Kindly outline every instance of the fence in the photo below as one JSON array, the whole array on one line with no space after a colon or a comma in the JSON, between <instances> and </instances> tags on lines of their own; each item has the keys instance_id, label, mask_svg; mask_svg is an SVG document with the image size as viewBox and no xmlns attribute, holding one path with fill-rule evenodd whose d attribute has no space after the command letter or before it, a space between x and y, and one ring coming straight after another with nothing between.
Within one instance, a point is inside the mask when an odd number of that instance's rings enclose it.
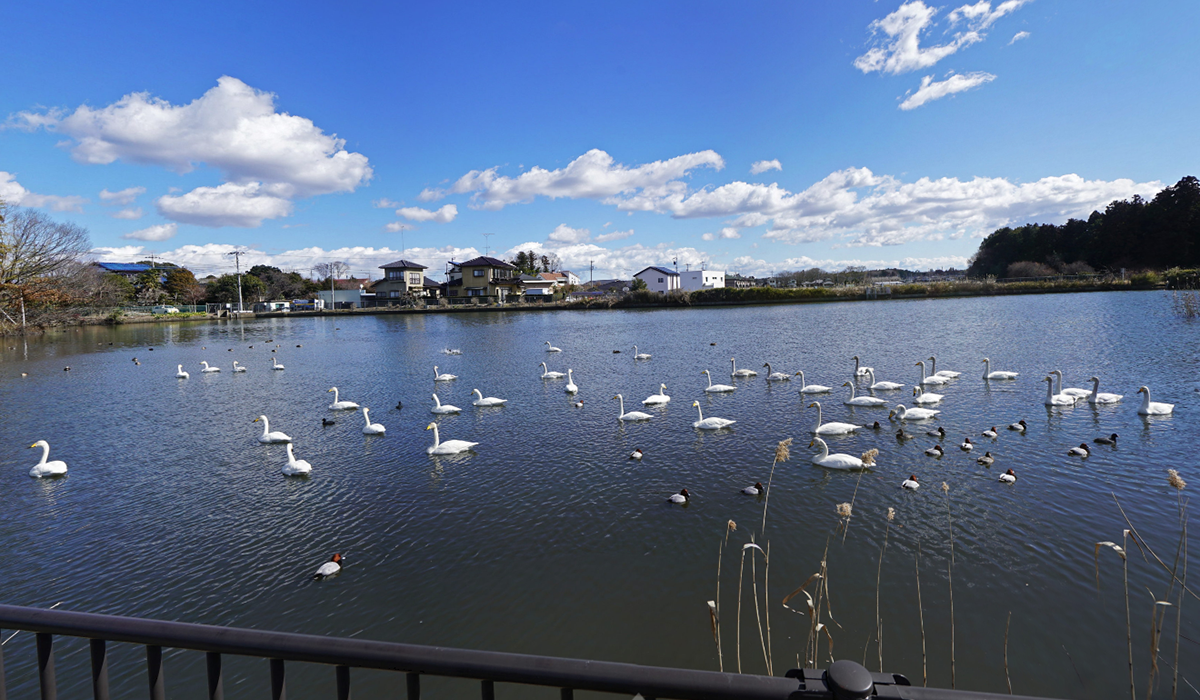
<instances>
[{"instance_id":1,"label":"fence","mask_svg":"<svg viewBox=\"0 0 1200 700\"><path fill-rule=\"evenodd\" d=\"M208 305L204 304L194 305L167 304L163 305L143 306L123 306L119 309L125 313L140 313L149 314L153 313L153 309L165 306L176 309L181 313L206 313Z\"/></svg>"}]
</instances>

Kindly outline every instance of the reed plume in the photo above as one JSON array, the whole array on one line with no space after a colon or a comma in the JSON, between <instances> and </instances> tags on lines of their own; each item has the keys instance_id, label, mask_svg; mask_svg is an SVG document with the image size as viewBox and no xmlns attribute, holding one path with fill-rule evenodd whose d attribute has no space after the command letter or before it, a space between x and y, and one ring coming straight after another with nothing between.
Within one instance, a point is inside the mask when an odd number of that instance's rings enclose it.
<instances>
[{"instance_id":1,"label":"reed plume","mask_svg":"<svg viewBox=\"0 0 1200 700\"><path fill-rule=\"evenodd\" d=\"M720 597L721 568L723 556L723 551L728 541L729 533L737 530L737 524L732 520L728 520L719 551L716 596L715 601L709 601L711 624L713 628L718 655L719 668L723 673L723 657L720 633L720 616L719 611Z\"/></svg>"}]
</instances>

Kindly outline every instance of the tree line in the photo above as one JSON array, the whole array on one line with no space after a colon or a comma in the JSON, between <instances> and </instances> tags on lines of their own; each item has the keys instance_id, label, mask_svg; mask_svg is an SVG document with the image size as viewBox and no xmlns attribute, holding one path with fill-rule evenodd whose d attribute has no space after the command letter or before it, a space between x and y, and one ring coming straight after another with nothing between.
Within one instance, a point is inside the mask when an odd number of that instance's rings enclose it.
<instances>
[{"instance_id":1,"label":"tree line","mask_svg":"<svg viewBox=\"0 0 1200 700\"><path fill-rule=\"evenodd\" d=\"M1024 277L1088 273L1093 271L1142 270L1163 270L1175 267L1200 268L1200 180L1188 175L1148 200L1136 195L1128 200L1114 200L1101 212L1093 212L1086 220L1072 219L1063 224L1028 224L1014 228L1000 228L985 238L970 262L969 276Z\"/></svg>"}]
</instances>

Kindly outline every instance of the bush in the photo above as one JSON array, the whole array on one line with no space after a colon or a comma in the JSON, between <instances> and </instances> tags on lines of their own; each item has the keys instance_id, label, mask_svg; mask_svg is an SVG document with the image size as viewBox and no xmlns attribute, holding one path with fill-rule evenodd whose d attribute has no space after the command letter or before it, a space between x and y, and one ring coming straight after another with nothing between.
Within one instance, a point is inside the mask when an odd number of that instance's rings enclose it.
<instances>
[{"instance_id":1,"label":"bush","mask_svg":"<svg viewBox=\"0 0 1200 700\"><path fill-rule=\"evenodd\" d=\"M1045 264L1031 261L1019 261L1009 265L1007 269L1007 276L1011 278L1034 277L1044 277L1053 276L1057 274L1054 269Z\"/></svg>"},{"instance_id":2,"label":"bush","mask_svg":"<svg viewBox=\"0 0 1200 700\"><path fill-rule=\"evenodd\" d=\"M1196 289L1200 288L1200 270L1194 269L1183 269L1176 267L1168 270L1164 273L1166 284L1169 289Z\"/></svg>"},{"instance_id":3,"label":"bush","mask_svg":"<svg viewBox=\"0 0 1200 700\"><path fill-rule=\"evenodd\" d=\"M1062 266L1061 272L1066 275L1087 275L1094 274L1094 269L1084 261L1077 261Z\"/></svg>"},{"instance_id":4,"label":"bush","mask_svg":"<svg viewBox=\"0 0 1200 700\"><path fill-rule=\"evenodd\" d=\"M1130 276L1130 282L1133 287L1144 288L1157 286L1160 282L1160 277L1156 272L1147 270L1141 272L1135 273Z\"/></svg>"},{"instance_id":5,"label":"bush","mask_svg":"<svg viewBox=\"0 0 1200 700\"><path fill-rule=\"evenodd\" d=\"M892 293L895 295L914 295L927 294L929 289L924 285L920 284L902 284L894 287Z\"/></svg>"}]
</instances>

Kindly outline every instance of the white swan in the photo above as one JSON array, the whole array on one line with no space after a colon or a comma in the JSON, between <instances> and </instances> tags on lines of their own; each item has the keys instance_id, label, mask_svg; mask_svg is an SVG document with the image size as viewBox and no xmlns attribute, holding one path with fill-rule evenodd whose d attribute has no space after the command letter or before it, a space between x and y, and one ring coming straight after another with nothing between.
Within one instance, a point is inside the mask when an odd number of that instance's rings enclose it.
<instances>
[{"instance_id":1,"label":"white swan","mask_svg":"<svg viewBox=\"0 0 1200 700\"><path fill-rule=\"evenodd\" d=\"M652 355L647 353L638 353L638 347L633 345L634 353L634 360L647 360L651 359Z\"/></svg>"},{"instance_id":2,"label":"white swan","mask_svg":"<svg viewBox=\"0 0 1200 700\"><path fill-rule=\"evenodd\" d=\"M436 423L432 423L427 426L426 430L434 430L434 444L426 450L427 454L434 455L444 455L461 453L466 451L479 444L479 443L460 440L449 440L442 443L439 439L438 429Z\"/></svg>"},{"instance_id":3,"label":"white swan","mask_svg":"<svg viewBox=\"0 0 1200 700\"><path fill-rule=\"evenodd\" d=\"M868 396L856 396L855 387L851 382L846 382L842 385L850 388L850 397L843 403L849 405L869 407L877 407L886 405L886 400Z\"/></svg>"},{"instance_id":4,"label":"white swan","mask_svg":"<svg viewBox=\"0 0 1200 700\"><path fill-rule=\"evenodd\" d=\"M852 358L854 360L855 364L854 376L867 376L873 369L872 367L860 366L860 361L857 355Z\"/></svg>"},{"instance_id":5,"label":"white swan","mask_svg":"<svg viewBox=\"0 0 1200 700\"><path fill-rule=\"evenodd\" d=\"M1015 380L1019 374L1018 372L1003 371L996 371L994 372L990 370L990 359L985 357L981 362L985 365L983 375L984 381L993 380Z\"/></svg>"},{"instance_id":6,"label":"white swan","mask_svg":"<svg viewBox=\"0 0 1200 700\"><path fill-rule=\"evenodd\" d=\"M807 385L803 371L797 371L795 375L801 377L801 385L800 394L806 394L827 393L831 391L831 387L820 385Z\"/></svg>"},{"instance_id":7,"label":"white swan","mask_svg":"<svg viewBox=\"0 0 1200 700\"><path fill-rule=\"evenodd\" d=\"M282 468L282 473L287 476L308 475L312 469L310 463L304 460L297 460L294 455L293 450L293 444L287 443L286 447L288 459L287 463Z\"/></svg>"},{"instance_id":8,"label":"white swan","mask_svg":"<svg viewBox=\"0 0 1200 700\"><path fill-rule=\"evenodd\" d=\"M822 423L822 412L821 405L817 402L811 402L808 407L816 407L817 411L817 417L816 424L811 432L820 435L838 435L851 433L861 428L861 426L847 423L838 422Z\"/></svg>"},{"instance_id":9,"label":"white swan","mask_svg":"<svg viewBox=\"0 0 1200 700\"><path fill-rule=\"evenodd\" d=\"M957 378L961 376L961 372L946 370L936 371L936 359L932 355L929 359L930 363L930 373L934 376L939 376L951 379Z\"/></svg>"},{"instance_id":10,"label":"white swan","mask_svg":"<svg viewBox=\"0 0 1200 700\"><path fill-rule=\"evenodd\" d=\"M686 504L690 500L690 496L686 488L683 488L679 493L670 495L667 500L668 502L678 504Z\"/></svg>"},{"instance_id":11,"label":"white swan","mask_svg":"<svg viewBox=\"0 0 1200 700\"><path fill-rule=\"evenodd\" d=\"M1078 398L1062 394L1054 394L1052 390L1054 382L1054 377L1048 376L1043 379L1047 382L1046 396L1044 402L1045 406L1074 406Z\"/></svg>"},{"instance_id":12,"label":"white swan","mask_svg":"<svg viewBox=\"0 0 1200 700\"><path fill-rule=\"evenodd\" d=\"M749 369L737 369L736 367L735 358L731 358L731 377L750 377L757 376L757 372Z\"/></svg>"},{"instance_id":13,"label":"white swan","mask_svg":"<svg viewBox=\"0 0 1200 700\"><path fill-rule=\"evenodd\" d=\"M1173 413L1174 404L1170 404L1151 401L1149 387L1143 386L1139 388L1138 393L1144 394L1144 398L1142 403L1137 412L1142 415L1167 415Z\"/></svg>"},{"instance_id":14,"label":"white swan","mask_svg":"<svg viewBox=\"0 0 1200 700\"><path fill-rule=\"evenodd\" d=\"M1057 379L1055 393L1068 395L1077 398L1084 398L1091 394L1091 391L1080 388L1069 388L1063 389L1063 374L1061 370L1055 369L1050 372L1051 375L1055 375Z\"/></svg>"},{"instance_id":15,"label":"white swan","mask_svg":"<svg viewBox=\"0 0 1200 700\"><path fill-rule=\"evenodd\" d=\"M736 390L736 387L730 385L718 384L713 384L710 372L706 369L701 372L708 376L709 385L704 391L711 393L731 392Z\"/></svg>"},{"instance_id":16,"label":"white swan","mask_svg":"<svg viewBox=\"0 0 1200 700\"><path fill-rule=\"evenodd\" d=\"M660 384L659 393L651 395L642 401L643 405L659 405L669 403L671 399L671 397L665 394L665 384Z\"/></svg>"},{"instance_id":17,"label":"white swan","mask_svg":"<svg viewBox=\"0 0 1200 700\"><path fill-rule=\"evenodd\" d=\"M546 352L562 352L561 348L556 347L551 344L550 341L544 341L547 348Z\"/></svg>"},{"instance_id":18,"label":"white swan","mask_svg":"<svg viewBox=\"0 0 1200 700\"><path fill-rule=\"evenodd\" d=\"M694 428L705 430L715 430L727 427L737 422L736 421L717 417L704 418L700 405L698 401L694 401L693 406L697 408L700 419L692 424Z\"/></svg>"},{"instance_id":19,"label":"white swan","mask_svg":"<svg viewBox=\"0 0 1200 700\"><path fill-rule=\"evenodd\" d=\"M557 379L562 378L565 376L563 373L555 371L549 371L545 362L542 362L541 365L544 371L540 378L545 379Z\"/></svg>"},{"instance_id":20,"label":"white swan","mask_svg":"<svg viewBox=\"0 0 1200 700\"><path fill-rule=\"evenodd\" d=\"M869 388L873 390L896 390L904 388L904 384L887 381L876 381L873 370L874 369L868 368L867 376L868 376L870 383Z\"/></svg>"},{"instance_id":21,"label":"white swan","mask_svg":"<svg viewBox=\"0 0 1200 700\"><path fill-rule=\"evenodd\" d=\"M473 389L473 394L478 397L473 403L474 406L488 407L489 406L503 406L508 400L492 397L483 397L482 393L477 389Z\"/></svg>"},{"instance_id":22,"label":"white swan","mask_svg":"<svg viewBox=\"0 0 1200 700\"><path fill-rule=\"evenodd\" d=\"M211 366L206 361L202 361L201 364L203 366L202 373L211 373L220 372L221 370L219 367Z\"/></svg>"},{"instance_id":23,"label":"white swan","mask_svg":"<svg viewBox=\"0 0 1200 700\"><path fill-rule=\"evenodd\" d=\"M826 443L820 437L814 437L808 447L819 446L820 451L810 459L813 464L826 468L847 470L864 469L874 464L873 457L879 452L875 450L868 451L860 458L848 454L840 453L830 454Z\"/></svg>"},{"instance_id":24,"label":"white swan","mask_svg":"<svg viewBox=\"0 0 1200 700\"><path fill-rule=\"evenodd\" d=\"M275 370L284 370L285 366L278 363L277 359L273 356L271 357L273 366L272 369Z\"/></svg>"},{"instance_id":25,"label":"white swan","mask_svg":"<svg viewBox=\"0 0 1200 700\"><path fill-rule=\"evenodd\" d=\"M917 481L915 475L910 475L910 477L902 482L901 488L910 490L914 490L918 489L920 485Z\"/></svg>"},{"instance_id":26,"label":"white swan","mask_svg":"<svg viewBox=\"0 0 1200 700\"><path fill-rule=\"evenodd\" d=\"M343 558L340 554L335 553L328 562L326 562L319 567L313 578L326 578L340 573L342 567L340 563Z\"/></svg>"},{"instance_id":27,"label":"white swan","mask_svg":"<svg viewBox=\"0 0 1200 700\"><path fill-rule=\"evenodd\" d=\"M896 408L889 412L889 420L893 416L899 420L924 420L932 418L941 412L940 410L920 408L907 408L902 404L897 404Z\"/></svg>"},{"instance_id":28,"label":"white swan","mask_svg":"<svg viewBox=\"0 0 1200 700\"><path fill-rule=\"evenodd\" d=\"M234 359L233 364L233 373L243 373L247 371L245 366L239 365L238 361Z\"/></svg>"},{"instance_id":29,"label":"white swan","mask_svg":"<svg viewBox=\"0 0 1200 700\"><path fill-rule=\"evenodd\" d=\"M949 383L950 379L946 377L936 376L938 375L927 376L924 361L919 361L915 364L920 367L920 374L921 378L919 384L923 386L940 386Z\"/></svg>"},{"instance_id":30,"label":"white swan","mask_svg":"<svg viewBox=\"0 0 1200 700\"><path fill-rule=\"evenodd\" d=\"M331 410L354 410L359 408L359 404L349 401L343 401L339 400L339 391L337 387L333 387L326 391L327 393L331 392L335 394L334 401L327 407Z\"/></svg>"},{"instance_id":31,"label":"white swan","mask_svg":"<svg viewBox=\"0 0 1200 700\"><path fill-rule=\"evenodd\" d=\"M623 396L620 393L612 398L620 401L620 411L618 419L622 421L642 421L652 419L652 416L643 412L633 411L626 413L623 407Z\"/></svg>"},{"instance_id":32,"label":"white swan","mask_svg":"<svg viewBox=\"0 0 1200 700\"><path fill-rule=\"evenodd\" d=\"M766 378L767 381L790 381L792 375L781 372L773 372L770 363L764 363L763 367L767 369L768 374Z\"/></svg>"},{"instance_id":33,"label":"white swan","mask_svg":"<svg viewBox=\"0 0 1200 700\"><path fill-rule=\"evenodd\" d=\"M1001 475L997 481L1005 483L1015 483L1017 477L1011 468Z\"/></svg>"},{"instance_id":34,"label":"white swan","mask_svg":"<svg viewBox=\"0 0 1200 700\"><path fill-rule=\"evenodd\" d=\"M293 439L284 433L280 432L271 432L269 428L269 421L265 415L261 415L252 422L263 422L263 433L258 439L260 443L266 444L279 443L290 443Z\"/></svg>"},{"instance_id":35,"label":"white swan","mask_svg":"<svg viewBox=\"0 0 1200 700\"><path fill-rule=\"evenodd\" d=\"M446 373L439 373L439 369L438 366L434 366L435 377L435 381L449 381L457 379L457 375Z\"/></svg>"},{"instance_id":36,"label":"white swan","mask_svg":"<svg viewBox=\"0 0 1200 700\"><path fill-rule=\"evenodd\" d=\"M571 394L577 393L578 389L577 385L573 382L572 369L569 368L567 374L568 382L564 388L565 392Z\"/></svg>"},{"instance_id":37,"label":"white swan","mask_svg":"<svg viewBox=\"0 0 1200 700\"><path fill-rule=\"evenodd\" d=\"M913 403L921 405L935 404L943 400L944 395L935 393L928 393L924 391L922 387L918 386L913 388Z\"/></svg>"},{"instance_id":38,"label":"white swan","mask_svg":"<svg viewBox=\"0 0 1200 700\"><path fill-rule=\"evenodd\" d=\"M369 418L369 408L363 406L362 410L365 422L362 432L366 435L380 435L385 434L386 428L382 424L376 423L372 423Z\"/></svg>"},{"instance_id":39,"label":"white swan","mask_svg":"<svg viewBox=\"0 0 1200 700\"><path fill-rule=\"evenodd\" d=\"M30 446L30 449L40 447L43 449L41 460L29 471L29 476L37 478L60 476L66 474L68 470L67 465L62 461L47 461L49 453L49 444L44 440L40 440Z\"/></svg>"},{"instance_id":40,"label":"white swan","mask_svg":"<svg viewBox=\"0 0 1200 700\"><path fill-rule=\"evenodd\" d=\"M186 379L190 377L190 374L182 369L182 365L180 363L177 367L177 372L175 377L181 379Z\"/></svg>"},{"instance_id":41,"label":"white swan","mask_svg":"<svg viewBox=\"0 0 1200 700\"><path fill-rule=\"evenodd\" d=\"M438 414L444 414L461 413L461 408L448 404L442 405L438 396L435 392L432 397L435 402L435 406L431 409L431 413Z\"/></svg>"},{"instance_id":42,"label":"white swan","mask_svg":"<svg viewBox=\"0 0 1200 700\"><path fill-rule=\"evenodd\" d=\"M1109 404L1119 402L1123 397L1123 395L1108 393L1103 393L1099 392L1099 378L1094 376L1090 378L1093 383L1093 390L1088 394L1087 401L1093 404Z\"/></svg>"}]
</instances>

